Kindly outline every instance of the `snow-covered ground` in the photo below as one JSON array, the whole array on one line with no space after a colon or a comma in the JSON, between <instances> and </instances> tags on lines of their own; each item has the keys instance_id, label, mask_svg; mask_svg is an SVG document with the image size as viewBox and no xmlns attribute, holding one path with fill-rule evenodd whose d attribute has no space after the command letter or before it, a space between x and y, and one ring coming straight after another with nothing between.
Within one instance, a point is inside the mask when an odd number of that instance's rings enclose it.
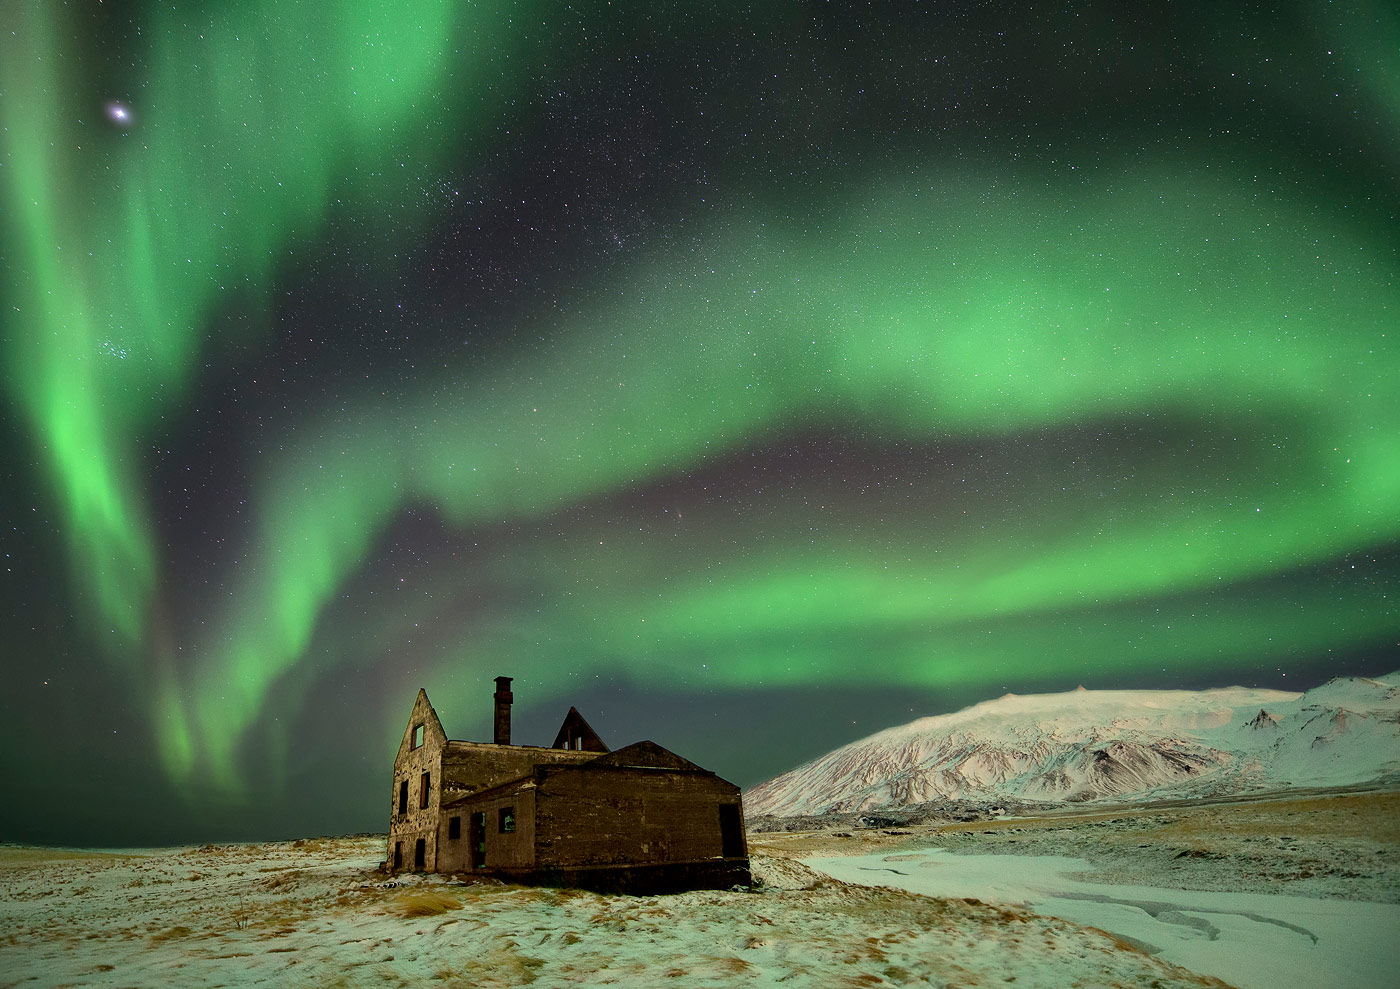
<instances>
[{"instance_id":1,"label":"snow-covered ground","mask_svg":"<svg viewBox=\"0 0 1400 989\"><path fill-rule=\"evenodd\" d=\"M850 885L819 876L792 859L755 856L755 890L698 892L658 897L630 897L490 884L463 885L435 876L386 877L375 869L384 847L383 836L278 843L108 852L0 847L0 986L418 986L426 983L477 987L534 985L703 986L965 986L1014 983L1019 986L1219 986L1100 931L1012 907Z\"/></svg>"},{"instance_id":2,"label":"snow-covered ground","mask_svg":"<svg viewBox=\"0 0 1400 989\"><path fill-rule=\"evenodd\" d=\"M1077 804L1098 800L1135 801L1231 794L1302 787L1339 787L1400 778L1400 672L1377 678L1337 678L1304 694L1236 687L1199 691L1083 690L1041 695L1008 695L950 714L921 719L856 741L745 792L745 814L751 823L762 816L790 817L930 805L1009 801L1047 806Z\"/></svg>"},{"instance_id":3,"label":"snow-covered ground","mask_svg":"<svg viewBox=\"0 0 1400 989\"><path fill-rule=\"evenodd\" d=\"M1197 973L1215 976L1243 989L1313 989L1320 986L1385 987L1400 981L1400 905L1256 893L1203 891L1092 882L1093 865L1082 859L1053 856L955 854L937 848L913 852L804 860L812 867L842 881L892 887L935 897L973 897L996 904L1012 905L1104 930Z\"/></svg>"},{"instance_id":4,"label":"snow-covered ground","mask_svg":"<svg viewBox=\"0 0 1400 989\"><path fill-rule=\"evenodd\" d=\"M627 897L379 873L383 836L126 851L61 850L0 846L0 986L387 986L429 983L469 986L961 986L1003 984L1060 987L1240 985L1391 986L1400 961L1400 792L1380 790L1221 802L1193 802L945 825L751 834L754 889ZM814 872L800 861L816 856L841 881Z\"/></svg>"}]
</instances>

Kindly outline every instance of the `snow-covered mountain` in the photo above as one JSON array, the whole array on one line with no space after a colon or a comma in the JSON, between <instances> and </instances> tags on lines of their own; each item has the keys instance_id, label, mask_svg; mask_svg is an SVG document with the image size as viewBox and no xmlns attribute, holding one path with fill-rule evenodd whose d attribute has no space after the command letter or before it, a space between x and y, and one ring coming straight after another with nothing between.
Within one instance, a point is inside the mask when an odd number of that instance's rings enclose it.
<instances>
[{"instance_id":1,"label":"snow-covered mountain","mask_svg":"<svg viewBox=\"0 0 1400 989\"><path fill-rule=\"evenodd\" d=\"M921 719L859 740L749 790L744 796L746 815L790 816L901 807L935 801L1023 801L1051 803L1214 795L1301 786L1341 786L1400 776L1400 671L1380 678L1338 678L1304 693L1234 687L1201 691L1087 691L1021 696L1011 694L949 714Z\"/></svg>"}]
</instances>

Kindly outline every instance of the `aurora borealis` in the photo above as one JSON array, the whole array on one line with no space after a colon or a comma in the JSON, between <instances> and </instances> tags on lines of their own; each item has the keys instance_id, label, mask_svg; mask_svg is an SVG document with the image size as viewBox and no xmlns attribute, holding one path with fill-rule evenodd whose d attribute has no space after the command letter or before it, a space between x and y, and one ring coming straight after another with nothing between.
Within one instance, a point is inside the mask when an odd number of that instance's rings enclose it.
<instances>
[{"instance_id":1,"label":"aurora borealis","mask_svg":"<svg viewBox=\"0 0 1400 989\"><path fill-rule=\"evenodd\" d=\"M1381 4L1302 4L1268 17L1181 3L1129 14L1112 5L828 4L107 3L32 3L7 11L0 46L0 277L3 293L5 587L3 737L10 753L0 837L114 843L376 829L401 720L424 685L454 737L485 735L492 676L514 675L519 738L545 744L571 702L615 745L648 736L746 786L876 728L1003 693L1088 686L1311 685L1331 675L1394 670L1400 634L1400 283L1400 21Z\"/></svg>"}]
</instances>

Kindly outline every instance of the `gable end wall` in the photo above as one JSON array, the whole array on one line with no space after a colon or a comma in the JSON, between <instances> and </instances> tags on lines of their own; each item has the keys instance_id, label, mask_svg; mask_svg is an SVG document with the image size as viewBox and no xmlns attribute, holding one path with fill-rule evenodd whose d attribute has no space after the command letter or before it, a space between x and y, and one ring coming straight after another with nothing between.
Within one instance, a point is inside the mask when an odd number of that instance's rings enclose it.
<instances>
[{"instance_id":1,"label":"gable end wall","mask_svg":"<svg viewBox=\"0 0 1400 989\"><path fill-rule=\"evenodd\" d=\"M385 862L393 866L396 844L402 845L402 870L413 870L416 839L422 838L425 842L425 868L430 872L436 870L438 823L441 786L442 754L447 742L443 729L425 693L420 690L407 724L395 764L391 794L391 821ZM424 771L430 774L428 807L420 807L421 781ZM421 746L412 748L413 729L420 724L424 726L424 740ZM407 781L407 813L400 813L400 786Z\"/></svg>"}]
</instances>

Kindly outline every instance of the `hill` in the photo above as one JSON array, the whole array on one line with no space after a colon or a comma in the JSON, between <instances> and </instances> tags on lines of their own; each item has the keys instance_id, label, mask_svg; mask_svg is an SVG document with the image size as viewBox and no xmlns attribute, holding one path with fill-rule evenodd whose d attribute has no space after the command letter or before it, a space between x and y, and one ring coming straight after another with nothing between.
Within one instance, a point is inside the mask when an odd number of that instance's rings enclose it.
<instances>
[{"instance_id":1,"label":"hill","mask_svg":"<svg viewBox=\"0 0 1400 989\"><path fill-rule=\"evenodd\" d=\"M906 807L937 802L1008 802L1051 805L1101 800L1126 801L1226 795L1300 787L1335 787L1400 779L1400 674L1377 678L1341 677L1304 693L1236 687L1198 691L1108 690L1020 696L1011 694L949 714L925 718L858 740L751 789L743 795L747 817L815 815Z\"/></svg>"}]
</instances>

